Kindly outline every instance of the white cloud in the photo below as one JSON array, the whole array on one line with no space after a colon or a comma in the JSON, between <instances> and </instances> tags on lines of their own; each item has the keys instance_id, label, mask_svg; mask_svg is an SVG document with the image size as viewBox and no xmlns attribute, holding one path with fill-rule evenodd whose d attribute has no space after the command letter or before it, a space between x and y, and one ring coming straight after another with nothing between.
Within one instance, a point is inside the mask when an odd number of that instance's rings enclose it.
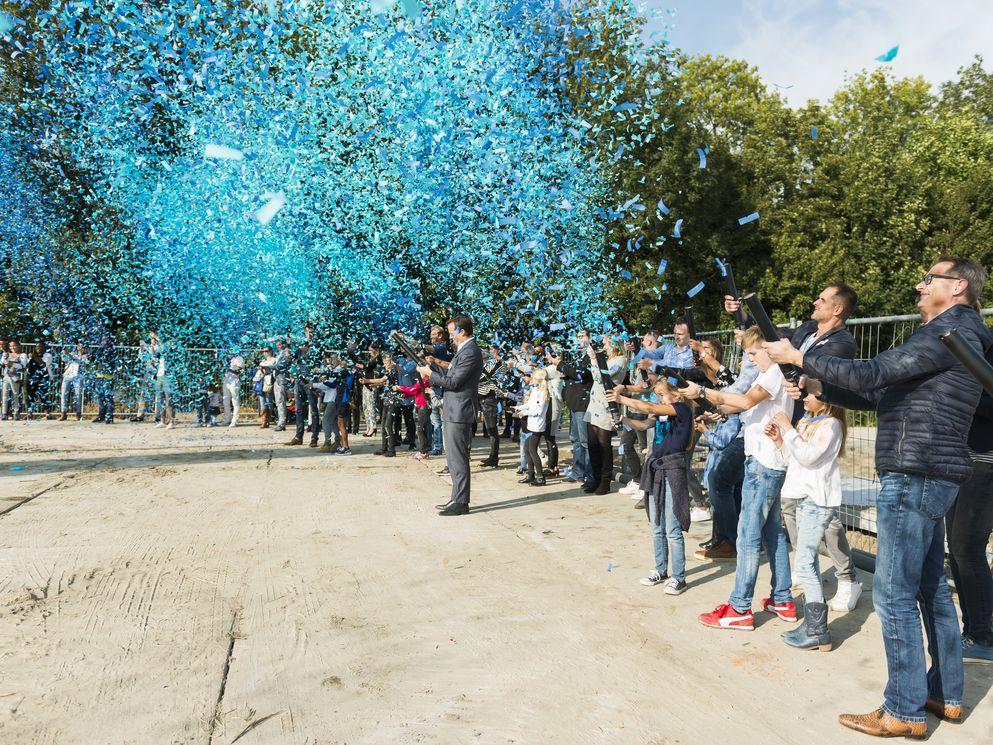
<instances>
[{"instance_id":1,"label":"white cloud","mask_svg":"<svg viewBox=\"0 0 993 745\"><path fill-rule=\"evenodd\" d=\"M831 3L814 0L744 0L741 11L743 17L737 42L721 53L756 64L766 82L793 87L780 90L795 105L802 105L809 98L826 99L843 84L846 74L881 65L873 59L899 43L899 54L890 65L897 76L921 75L935 85L954 77L958 68L969 63L976 53L983 55L987 63L993 63L993 3L988 0L944 0L940 2L921 0L837 0Z\"/></svg>"}]
</instances>

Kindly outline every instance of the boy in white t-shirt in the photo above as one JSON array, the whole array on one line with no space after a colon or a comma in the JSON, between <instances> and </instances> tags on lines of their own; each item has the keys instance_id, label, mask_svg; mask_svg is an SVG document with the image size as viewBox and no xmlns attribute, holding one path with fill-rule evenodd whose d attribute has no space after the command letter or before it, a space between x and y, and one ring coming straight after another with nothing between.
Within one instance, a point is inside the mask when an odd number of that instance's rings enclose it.
<instances>
[{"instance_id":1,"label":"boy in white t-shirt","mask_svg":"<svg viewBox=\"0 0 993 745\"><path fill-rule=\"evenodd\" d=\"M737 541L738 554L734 588L728 602L699 617L704 625L720 629L753 630L754 622L751 608L759 565L760 542L764 543L772 572L772 597L763 599L761 607L789 623L798 620L790 589L791 579L787 542L781 519L780 493L785 477L787 464L777 447L764 431L778 411L792 415L794 403L787 393L782 372L771 360L762 347L763 337L756 326L743 333L741 345L761 372L746 394L715 391L692 385L683 392L690 397L704 397L727 413L741 412L746 460Z\"/></svg>"}]
</instances>

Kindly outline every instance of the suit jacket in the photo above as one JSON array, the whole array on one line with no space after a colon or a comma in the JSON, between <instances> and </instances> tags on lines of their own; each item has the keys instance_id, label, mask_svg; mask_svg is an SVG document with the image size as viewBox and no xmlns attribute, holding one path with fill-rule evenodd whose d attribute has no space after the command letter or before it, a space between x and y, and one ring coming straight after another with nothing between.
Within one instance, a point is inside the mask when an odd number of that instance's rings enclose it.
<instances>
[{"instance_id":1,"label":"suit jacket","mask_svg":"<svg viewBox=\"0 0 993 745\"><path fill-rule=\"evenodd\" d=\"M857 348L856 341L845 325L841 325L829 331L822 336L812 345L811 350L815 349L819 352L826 355L848 359L854 359ZM807 338L817 332L817 322L809 318L792 333L791 342L794 347L799 349Z\"/></svg>"},{"instance_id":2,"label":"suit jacket","mask_svg":"<svg viewBox=\"0 0 993 745\"><path fill-rule=\"evenodd\" d=\"M447 370L432 364L431 383L444 389L443 402L443 421L455 423L474 423L479 410L478 387L483 367L482 352L473 337L463 345L454 355Z\"/></svg>"}]
</instances>

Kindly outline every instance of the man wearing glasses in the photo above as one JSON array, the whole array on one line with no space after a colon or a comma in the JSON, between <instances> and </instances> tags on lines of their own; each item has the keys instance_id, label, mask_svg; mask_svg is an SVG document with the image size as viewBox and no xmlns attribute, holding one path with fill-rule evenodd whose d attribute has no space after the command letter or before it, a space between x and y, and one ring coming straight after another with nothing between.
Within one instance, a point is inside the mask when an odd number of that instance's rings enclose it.
<instances>
[{"instance_id":1,"label":"man wearing glasses","mask_svg":"<svg viewBox=\"0 0 993 745\"><path fill-rule=\"evenodd\" d=\"M784 341L764 345L775 362L799 365L813 379L800 381L823 400L854 409L874 409L877 413L876 464L881 486L876 505L878 532L876 571L873 583L873 604L881 622L888 670L883 706L867 715L840 715L841 724L874 736L926 736L926 710L943 720L958 721L962 717L963 658L957 618L944 571L944 517L972 470L966 441L980 394L980 386L940 341L939 336L954 328L976 349L986 354L993 346L993 335L976 312L987 272L969 259L942 256L916 286L923 325L903 344L867 360L849 360L827 355L815 348L803 353ZM921 641L918 602L923 613L931 661L931 670L925 670L925 656Z\"/></svg>"}]
</instances>

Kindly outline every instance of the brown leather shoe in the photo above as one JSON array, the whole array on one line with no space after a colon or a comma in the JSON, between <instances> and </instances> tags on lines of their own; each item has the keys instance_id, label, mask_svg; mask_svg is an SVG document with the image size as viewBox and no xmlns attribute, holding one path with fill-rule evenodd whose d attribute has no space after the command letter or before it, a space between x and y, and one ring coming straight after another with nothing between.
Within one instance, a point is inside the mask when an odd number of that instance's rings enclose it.
<instances>
[{"instance_id":1,"label":"brown leather shoe","mask_svg":"<svg viewBox=\"0 0 993 745\"><path fill-rule=\"evenodd\" d=\"M302 444L302 440L296 437L293 437L290 441L286 443L289 446L293 446L300 445Z\"/></svg>"},{"instance_id":2,"label":"brown leather shoe","mask_svg":"<svg viewBox=\"0 0 993 745\"><path fill-rule=\"evenodd\" d=\"M334 451L334 449L331 444L327 444L319 448L319 452L326 453L330 453Z\"/></svg>"},{"instance_id":3,"label":"brown leather shoe","mask_svg":"<svg viewBox=\"0 0 993 745\"><path fill-rule=\"evenodd\" d=\"M925 739L927 735L927 722L909 722L893 717L880 708L870 713L861 715L851 714L843 714L839 716L839 722L843 725L854 730L876 737L905 737L915 739Z\"/></svg>"},{"instance_id":4,"label":"brown leather shoe","mask_svg":"<svg viewBox=\"0 0 993 745\"><path fill-rule=\"evenodd\" d=\"M961 705L950 705L933 699L927 698L925 705L925 709L940 719L947 722L958 723L962 721L963 712Z\"/></svg>"},{"instance_id":5,"label":"brown leather shoe","mask_svg":"<svg viewBox=\"0 0 993 745\"><path fill-rule=\"evenodd\" d=\"M723 540L709 548L697 550L694 555L698 558L713 561L735 561L737 557L735 545Z\"/></svg>"},{"instance_id":6,"label":"brown leather shoe","mask_svg":"<svg viewBox=\"0 0 993 745\"><path fill-rule=\"evenodd\" d=\"M66 412L62 412L59 421L66 421L68 417L67 413Z\"/></svg>"},{"instance_id":7,"label":"brown leather shoe","mask_svg":"<svg viewBox=\"0 0 993 745\"><path fill-rule=\"evenodd\" d=\"M309 447L312 448L316 448L319 446L319 442L317 438L314 438L310 440Z\"/></svg>"}]
</instances>

